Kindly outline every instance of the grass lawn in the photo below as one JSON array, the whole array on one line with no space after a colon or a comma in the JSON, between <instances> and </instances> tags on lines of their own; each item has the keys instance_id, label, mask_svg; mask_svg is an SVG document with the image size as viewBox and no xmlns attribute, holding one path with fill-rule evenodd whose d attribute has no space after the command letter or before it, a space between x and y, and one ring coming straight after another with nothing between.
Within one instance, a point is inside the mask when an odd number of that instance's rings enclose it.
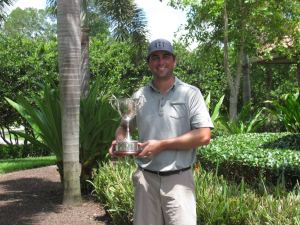
<instances>
[{"instance_id":1,"label":"grass lawn","mask_svg":"<svg viewBox=\"0 0 300 225\"><path fill-rule=\"evenodd\" d=\"M48 156L44 157L38 157L28 158L12 159L0 160L0 173L5 173L14 171L27 169L40 167L43 166L55 165L56 160L56 156Z\"/></svg>"},{"instance_id":2,"label":"grass lawn","mask_svg":"<svg viewBox=\"0 0 300 225\"><path fill-rule=\"evenodd\" d=\"M5 137L8 141L10 138L9 134L5 134ZM20 140L24 141L24 138L19 136L18 138L20 142ZM12 135L12 139L14 139L14 135Z\"/></svg>"}]
</instances>

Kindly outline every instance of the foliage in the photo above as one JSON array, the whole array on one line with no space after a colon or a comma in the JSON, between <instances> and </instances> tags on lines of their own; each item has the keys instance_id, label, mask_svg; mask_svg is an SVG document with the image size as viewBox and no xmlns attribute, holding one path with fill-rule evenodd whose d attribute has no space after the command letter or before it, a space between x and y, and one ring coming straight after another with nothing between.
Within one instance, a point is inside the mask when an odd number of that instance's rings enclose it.
<instances>
[{"instance_id":1,"label":"foliage","mask_svg":"<svg viewBox=\"0 0 300 225\"><path fill-rule=\"evenodd\" d=\"M109 213L115 225L116 224L132 224L133 213L134 205L134 188L131 180L132 174L136 168L130 158L126 157L123 161L119 160L119 161L115 163L109 162L110 163L99 164L99 169L94 171L94 177L93 182L91 182L94 187L94 191L100 201L101 205L103 205L108 213Z\"/></svg>"},{"instance_id":2,"label":"foliage","mask_svg":"<svg viewBox=\"0 0 300 225\"><path fill-rule=\"evenodd\" d=\"M8 10L8 7L13 5L13 3L17 0L0 0L0 22L3 21Z\"/></svg>"},{"instance_id":3,"label":"foliage","mask_svg":"<svg viewBox=\"0 0 300 225\"><path fill-rule=\"evenodd\" d=\"M46 42L40 39L33 40L31 39L27 39L21 36L16 36L12 37L6 36L0 33L0 77L1 75L0 84L0 124L1 130L5 129L9 132L11 131L10 126L18 126L25 123L23 118L14 110L10 106L4 98L6 96L13 100L16 100L16 96L31 96L34 94L39 95L40 90L34 84L34 82L43 82L45 74L49 76L54 80L57 81L58 74L57 49L57 43L52 41ZM34 104L31 101L30 104Z\"/></svg>"},{"instance_id":4,"label":"foliage","mask_svg":"<svg viewBox=\"0 0 300 225\"><path fill-rule=\"evenodd\" d=\"M85 181L92 178L92 169L96 167L97 161L100 162L106 160L108 154L108 150L115 136L115 132L120 123L120 118L117 112L113 109L109 103L109 99L113 90L107 86L102 89L99 94L100 83L101 81L99 78L92 88L87 98L86 99L82 98L80 105L80 163L82 164L81 181L82 184L86 185ZM119 87L122 88L122 85Z\"/></svg>"},{"instance_id":5,"label":"foliage","mask_svg":"<svg viewBox=\"0 0 300 225\"><path fill-rule=\"evenodd\" d=\"M258 187L248 185L242 181L238 184L226 181L223 176L218 176L217 173L208 172L201 168L199 165L195 164L194 169L195 187L197 203L197 216L198 224L296 224L300 217L298 209L300 205L299 187L290 192L280 186L267 186L262 181ZM106 163L100 166L98 170L95 170L95 175L93 183L95 188L95 192L101 203L110 214L115 224L132 224L134 196L134 187L131 180L132 174L136 169L133 159L127 159L112 163Z\"/></svg>"},{"instance_id":6,"label":"foliage","mask_svg":"<svg viewBox=\"0 0 300 225\"><path fill-rule=\"evenodd\" d=\"M235 121L237 113L237 100L240 82L242 67L242 60L243 54L254 56L258 54L264 54L269 57L271 53L274 49L281 54L289 55L289 57L296 56L299 51L298 39L299 35L299 31L298 27L300 19L299 1L288 0L282 1L273 0L269 1L260 0L258 1L240 1L237 5L237 2L232 0L220 1L212 1L206 0L200 1L188 0L184 1L178 0L171 0L170 3L172 7L187 11L187 24L182 28L186 31L182 38L187 43L191 41L198 42L209 48L213 48L216 46L224 46L224 69L228 86L230 90L230 102L229 109L230 121ZM294 48L287 47L288 43L282 44L282 40L288 40L294 40ZM263 51L256 50L266 45L272 48L264 48ZM228 27L225 25L227 21ZM204 59L211 59L209 57Z\"/></svg>"},{"instance_id":7,"label":"foliage","mask_svg":"<svg viewBox=\"0 0 300 225\"><path fill-rule=\"evenodd\" d=\"M298 91L293 97L291 94L285 94L283 98L283 104L279 103L279 101L266 101L274 105L275 110L268 110L271 114L275 115L278 119L284 123L285 127L288 132L292 132L299 133L300 131L300 96Z\"/></svg>"},{"instance_id":8,"label":"foliage","mask_svg":"<svg viewBox=\"0 0 300 225\"><path fill-rule=\"evenodd\" d=\"M226 5L228 14L229 34L232 45L237 47L241 44L243 44L247 53L253 54L259 45L264 45L268 43L272 44L276 41L278 43L288 35L295 37L297 32L296 27L298 26L300 19L299 2L291 0L279 1L274 0L266 1L262 0L256 1L243 1L236 5L236 1L227 0ZM225 1L220 1L214 2L207 0L203 1L185 0L187 1L175 0L171 0L170 5L175 8L187 11L187 23L183 28L188 31L183 37L185 41L191 40L195 40L201 43L209 43L213 45L223 41L224 29L223 22L223 12ZM246 39L243 42L242 36Z\"/></svg>"},{"instance_id":9,"label":"foliage","mask_svg":"<svg viewBox=\"0 0 300 225\"><path fill-rule=\"evenodd\" d=\"M46 156L50 155L50 152L40 147L30 144L25 144L23 145L0 145L0 159L13 159L20 158L31 157Z\"/></svg>"},{"instance_id":10,"label":"foliage","mask_svg":"<svg viewBox=\"0 0 300 225\"><path fill-rule=\"evenodd\" d=\"M6 19L3 27L2 32L8 36L21 35L28 38L38 38L36 37L42 38L45 40L51 40L55 39L55 35L57 34L57 30L56 21L54 17L46 11L42 9L28 8L22 9L18 7L11 12Z\"/></svg>"},{"instance_id":11,"label":"foliage","mask_svg":"<svg viewBox=\"0 0 300 225\"><path fill-rule=\"evenodd\" d=\"M89 95L86 99L81 99L80 120L80 162L82 166L81 180L83 185L92 175L91 171L97 160L101 161L105 159L109 147L114 138L115 131L120 121L119 117L109 104L109 96L112 90L107 87L102 90L98 97L101 78L96 83L93 87ZM40 85L44 92L42 101L37 95L33 95L32 100L38 107L36 108L28 104L28 100L21 96L17 97L18 103L7 98L7 100L28 122L34 131L36 136L33 136L19 132L16 133L28 140L33 144L49 151L56 155L57 159L57 163L61 177L63 177L62 163L63 159L61 121L61 114L59 90L57 86L49 79L47 79L52 86L52 90L49 84Z\"/></svg>"},{"instance_id":12,"label":"foliage","mask_svg":"<svg viewBox=\"0 0 300 225\"><path fill-rule=\"evenodd\" d=\"M0 160L0 173L5 173L14 171L18 170L22 170L26 169L35 168L39 167L44 166L54 165L56 161L56 157L54 156L49 156L45 157L26 158L18 159L14 159Z\"/></svg>"},{"instance_id":13,"label":"foliage","mask_svg":"<svg viewBox=\"0 0 300 225\"><path fill-rule=\"evenodd\" d=\"M219 118L220 110L223 100L225 96L225 95L222 96L219 100L219 101L216 106L212 107L210 103L211 99L210 91L207 97L206 96L205 102L207 106L207 107L212 113L211 118L212 122L214 122Z\"/></svg>"},{"instance_id":14,"label":"foliage","mask_svg":"<svg viewBox=\"0 0 300 225\"><path fill-rule=\"evenodd\" d=\"M146 76L150 74L146 65L144 58L138 57L141 53L137 53L138 49L133 49L128 41L122 42L116 42L103 36L99 36L96 38L92 38L90 48L90 61L91 79L95 81L98 76L102 79L102 83L104 86L108 86L112 89L119 88L120 84L124 84L124 89L120 90L120 94L125 95L130 95L140 87L150 80ZM146 56L146 49L144 49L145 54Z\"/></svg>"},{"instance_id":15,"label":"foliage","mask_svg":"<svg viewBox=\"0 0 300 225\"><path fill-rule=\"evenodd\" d=\"M277 100L279 96L281 96L287 93L294 93L298 91L297 72L297 65L285 65L275 64L269 65L251 64L251 74L250 78L251 80L251 93L253 105L258 106L262 106L260 107L266 106L265 103L266 100ZM268 76L269 78L270 81L268 81Z\"/></svg>"},{"instance_id":16,"label":"foliage","mask_svg":"<svg viewBox=\"0 0 300 225\"><path fill-rule=\"evenodd\" d=\"M174 42L173 47L176 54L177 59L177 63L174 69L174 74L180 79L185 82L195 86L199 88L204 96L207 96L209 92L213 94L213 98L211 100L212 105L216 105L219 99L224 95L229 96L228 92L228 88L226 84L226 79L223 73L223 54L219 46L208 46L204 44L200 44L196 49L190 50L188 48L188 44L184 44L183 39L179 42ZM225 97L225 101L229 102Z\"/></svg>"},{"instance_id":17,"label":"foliage","mask_svg":"<svg viewBox=\"0 0 300 225\"><path fill-rule=\"evenodd\" d=\"M128 40L131 36L132 43L137 47L146 44L146 37L148 32L146 28L147 22L144 11L136 5L135 1L114 0L116 1L95 0L95 5L99 7L101 14L109 18L110 25L114 39L122 41Z\"/></svg>"},{"instance_id":18,"label":"foliage","mask_svg":"<svg viewBox=\"0 0 300 225\"><path fill-rule=\"evenodd\" d=\"M131 40L131 45L140 50L145 45L148 32L146 28L147 23L145 15L142 9L138 7L134 1L128 0L117 0L113 1L107 0L86 0L87 6L86 10L83 6L83 14L87 14L88 18L90 22L88 26L91 30L91 36L96 36L97 34L106 36L108 35L115 40L120 41ZM47 4L48 8L53 14L57 14L57 0L47 0ZM81 18L81 23L84 24L83 17Z\"/></svg>"},{"instance_id":19,"label":"foliage","mask_svg":"<svg viewBox=\"0 0 300 225\"><path fill-rule=\"evenodd\" d=\"M218 163L220 164L219 169L219 173L227 177L239 180L244 177L246 181L252 182L262 177L266 178L271 182L276 183L283 172L286 181L286 185L292 187L298 181L300 174L299 164L300 154L299 150L300 142L300 134L282 133L250 133L248 134L240 134L227 136L217 137L213 140L205 147L200 147L198 156L203 166L207 169L214 169Z\"/></svg>"},{"instance_id":20,"label":"foliage","mask_svg":"<svg viewBox=\"0 0 300 225\"><path fill-rule=\"evenodd\" d=\"M236 124L235 124L227 119L229 118L224 117L224 116L219 120L226 129L232 134L253 133L262 125L267 118L268 117L262 117L263 109L255 108L251 108L252 104L253 103L249 103L248 105L243 107L241 111L237 116L236 120Z\"/></svg>"},{"instance_id":21,"label":"foliage","mask_svg":"<svg viewBox=\"0 0 300 225\"><path fill-rule=\"evenodd\" d=\"M25 98L19 95L17 98L18 103L6 98L9 103L25 118L30 125L33 130L34 130L35 136L30 135L19 132L15 132L20 136L28 140L33 144L47 150L52 152L57 157L57 163L61 177L62 177L62 164L63 160L62 141L61 118L61 111L59 97L59 91L57 88L52 90L48 84L40 85L44 91L43 100L41 100L39 96L34 94L31 100L33 102L39 107L37 108L31 106ZM55 85L52 81L52 84L55 88Z\"/></svg>"},{"instance_id":22,"label":"foliage","mask_svg":"<svg viewBox=\"0 0 300 225\"><path fill-rule=\"evenodd\" d=\"M89 27L89 33L90 37L95 37L99 34L108 36L110 35L109 26L109 20L102 15L99 8L95 5L95 1L93 0L89 0L87 4L88 15Z\"/></svg>"},{"instance_id":23,"label":"foliage","mask_svg":"<svg viewBox=\"0 0 300 225\"><path fill-rule=\"evenodd\" d=\"M274 224L294 224L294 220L299 220L300 215L297 209L300 203L299 188L298 186L294 191L289 192L280 186L273 187L271 186L267 186L261 181L262 188L257 188L246 185L243 180L237 184L235 183L229 182L221 176L217 176L217 170L216 173L207 172L200 167L196 168L194 173L196 189L197 207L197 218L200 224L210 224ZM287 203L290 207L284 208Z\"/></svg>"},{"instance_id":24,"label":"foliage","mask_svg":"<svg viewBox=\"0 0 300 225\"><path fill-rule=\"evenodd\" d=\"M214 124L214 128L211 132L211 137L213 138L216 136L220 136L226 134L227 134L227 130L223 128L219 121L221 107L225 96L224 94L219 100L218 103L214 106L212 106L211 101L211 93L209 92L205 100L207 107L209 110L213 124Z\"/></svg>"}]
</instances>

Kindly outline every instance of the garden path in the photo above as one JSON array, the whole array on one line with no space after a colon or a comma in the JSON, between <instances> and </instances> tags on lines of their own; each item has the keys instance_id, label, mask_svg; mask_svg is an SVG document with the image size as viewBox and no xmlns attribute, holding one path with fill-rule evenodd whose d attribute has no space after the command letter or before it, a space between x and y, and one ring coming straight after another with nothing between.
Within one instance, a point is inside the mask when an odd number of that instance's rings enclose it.
<instances>
[{"instance_id":1,"label":"garden path","mask_svg":"<svg viewBox=\"0 0 300 225\"><path fill-rule=\"evenodd\" d=\"M99 202L96 201L96 197L91 195L83 196L83 202L82 206L76 207L62 207L63 191L56 165L38 168L2 174L0 174L0 224L11 225L26 225L30 224L39 225L92 225L99 225L112 224Z\"/></svg>"}]
</instances>

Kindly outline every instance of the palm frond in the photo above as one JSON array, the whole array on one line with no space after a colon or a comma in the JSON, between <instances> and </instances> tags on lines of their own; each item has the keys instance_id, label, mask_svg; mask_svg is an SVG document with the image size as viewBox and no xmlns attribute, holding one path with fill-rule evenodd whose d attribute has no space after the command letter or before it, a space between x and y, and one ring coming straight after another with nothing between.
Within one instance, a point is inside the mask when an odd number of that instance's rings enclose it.
<instances>
[{"instance_id":1,"label":"palm frond","mask_svg":"<svg viewBox=\"0 0 300 225\"><path fill-rule=\"evenodd\" d=\"M16 0L0 0L0 21L4 20L5 16L6 16L8 11L8 7L13 6L14 2L16 2Z\"/></svg>"}]
</instances>

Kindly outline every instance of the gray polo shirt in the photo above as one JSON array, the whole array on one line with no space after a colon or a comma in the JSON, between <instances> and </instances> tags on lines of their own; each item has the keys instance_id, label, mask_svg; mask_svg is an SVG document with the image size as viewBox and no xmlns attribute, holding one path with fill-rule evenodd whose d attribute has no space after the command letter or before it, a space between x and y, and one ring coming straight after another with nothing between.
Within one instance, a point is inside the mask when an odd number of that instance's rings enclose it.
<instances>
[{"instance_id":1,"label":"gray polo shirt","mask_svg":"<svg viewBox=\"0 0 300 225\"><path fill-rule=\"evenodd\" d=\"M139 138L141 143L151 140L160 140L174 138L186 133L194 129L205 127L213 128L213 125L203 97L199 89L183 82L176 78L174 84L163 96L153 85L151 80L151 82L134 93L132 97L137 99L140 95L144 95L147 101L143 108L138 112L136 116L131 122L130 127L138 127ZM181 150L173 149L165 150L152 157L145 157L136 159L137 164L144 168L155 171L165 171L176 170L188 167L194 163L196 158L196 149Z\"/></svg>"}]
</instances>

